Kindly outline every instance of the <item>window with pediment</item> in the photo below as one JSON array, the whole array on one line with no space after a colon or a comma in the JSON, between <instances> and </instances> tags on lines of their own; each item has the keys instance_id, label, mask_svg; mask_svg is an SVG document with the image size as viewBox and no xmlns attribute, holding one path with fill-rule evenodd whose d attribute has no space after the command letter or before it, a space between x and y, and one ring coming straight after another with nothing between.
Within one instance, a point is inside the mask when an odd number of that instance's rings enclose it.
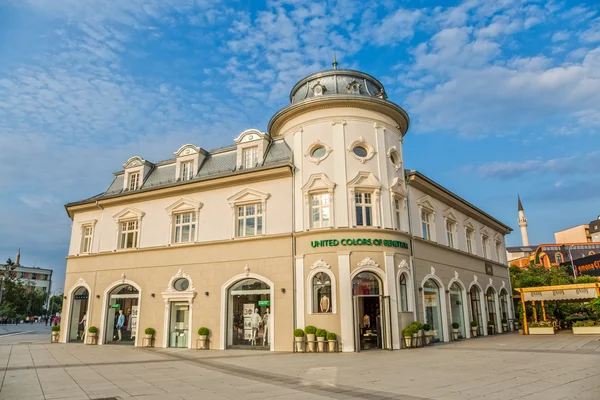
<instances>
[{"instance_id":1,"label":"window with pediment","mask_svg":"<svg viewBox=\"0 0 600 400\"><path fill-rule=\"evenodd\" d=\"M117 224L117 249L134 249L140 247L140 242L141 222L145 213L137 209L130 207L128 207L113 216L113 218Z\"/></svg>"},{"instance_id":2,"label":"window with pediment","mask_svg":"<svg viewBox=\"0 0 600 400\"><path fill-rule=\"evenodd\" d=\"M267 200L271 194L261 192L250 188L246 188L239 192L228 198L233 213L232 217L233 221L232 237L247 237L266 234L266 212Z\"/></svg>"},{"instance_id":3,"label":"window with pediment","mask_svg":"<svg viewBox=\"0 0 600 400\"><path fill-rule=\"evenodd\" d=\"M421 225L422 237L427 240L436 241L435 219L436 209L435 204L433 200L430 196L425 196L420 199L417 202L419 208Z\"/></svg>"},{"instance_id":4,"label":"window with pediment","mask_svg":"<svg viewBox=\"0 0 600 400\"><path fill-rule=\"evenodd\" d=\"M379 203L380 205L381 183L372 173L363 171L358 173L356 177L350 181L347 185L349 192L353 217L353 226L380 226Z\"/></svg>"},{"instance_id":5,"label":"window with pediment","mask_svg":"<svg viewBox=\"0 0 600 400\"><path fill-rule=\"evenodd\" d=\"M321 173L311 175L302 189L305 201L305 225L311 229L326 228L334 226L333 203L335 183L330 180L325 174Z\"/></svg>"}]
</instances>

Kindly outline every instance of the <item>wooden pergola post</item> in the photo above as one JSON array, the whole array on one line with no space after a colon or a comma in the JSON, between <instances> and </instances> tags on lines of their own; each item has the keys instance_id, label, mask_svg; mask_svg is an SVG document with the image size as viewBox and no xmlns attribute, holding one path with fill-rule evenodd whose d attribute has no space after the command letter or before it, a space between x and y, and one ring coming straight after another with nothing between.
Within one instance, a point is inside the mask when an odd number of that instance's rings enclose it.
<instances>
[{"instance_id":1,"label":"wooden pergola post","mask_svg":"<svg viewBox=\"0 0 600 400\"><path fill-rule=\"evenodd\" d=\"M538 321L537 315L537 311L535 305L535 301L532 301L533 313L534 322L537 323Z\"/></svg>"},{"instance_id":2,"label":"wooden pergola post","mask_svg":"<svg viewBox=\"0 0 600 400\"><path fill-rule=\"evenodd\" d=\"M526 306L523 289L519 289L521 294L521 301L523 308L523 324L524 334L527 335L529 334L528 324L527 321Z\"/></svg>"},{"instance_id":3,"label":"wooden pergola post","mask_svg":"<svg viewBox=\"0 0 600 400\"><path fill-rule=\"evenodd\" d=\"M547 320L546 316L546 312L544 302L542 299L541 303L543 315L543 319L545 323Z\"/></svg>"}]
</instances>

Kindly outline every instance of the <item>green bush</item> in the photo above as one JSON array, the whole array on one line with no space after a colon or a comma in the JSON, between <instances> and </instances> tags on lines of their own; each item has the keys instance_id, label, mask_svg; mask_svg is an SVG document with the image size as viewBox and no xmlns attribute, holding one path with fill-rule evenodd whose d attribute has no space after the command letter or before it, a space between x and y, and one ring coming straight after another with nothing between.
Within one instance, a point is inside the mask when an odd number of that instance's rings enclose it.
<instances>
[{"instance_id":1,"label":"green bush","mask_svg":"<svg viewBox=\"0 0 600 400\"><path fill-rule=\"evenodd\" d=\"M92 326L88 328L88 332L91 333L96 333L98 332L98 328L94 326Z\"/></svg>"},{"instance_id":2,"label":"green bush","mask_svg":"<svg viewBox=\"0 0 600 400\"><path fill-rule=\"evenodd\" d=\"M59 332L60 330L60 325L56 325L58 326L52 326L51 330L53 331L51 332Z\"/></svg>"},{"instance_id":3,"label":"green bush","mask_svg":"<svg viewBox=\"0 0 600 400\"><path fill-rule=\"evenodd\" d=\"M413 334L417 332L414 328L414 327L412 324L410 325L404 329L403 328L402 334L404 337L408 337L413 335Z\"/></svg>"},{"instance_id":4,"label":"green bush","mask_svg":"<svg viewBox=\"0 0 600 400\"><path fill-rule=\"evenodd\" d=\"M576 322L575 322L571 325L574 327L583 327L584 325L583 321L578 321Z\"/></svg>"},{"instance_id":5,"label":"green bush","mask_svg":"<svg viewBox=\"0 0 600 400\"><path fill-rule=\"evenodd\" d=\"M594 327L595 325L594 321L586 321L584 324L584 326L589 327Z\"/></svg>"},{"instance_id":6,"label":"green bush","mask_svg":"<svg viewBox=\"0 0 600 400\"><path fill-rule=\"evenodd\" d=\"M144 332L145 332L146 335L154 335L156 331L154 330L156 329L150 328L146 328Z\"/></svg>"},{"instance_id":7,"label":"green bush","mask_svg":"<svg viewBox=\"0 0 600 400\"><path fill-rule=\"evenodd\" d=\"M541 324L537 323L534 322L530 324L531 329L532 328L536 328L541 326L539 325Z\"/></svg>"},{"instance_id":8,"label":"green bush","mask_svg":"<svg viewBox=\"0 0 600 400\"><path fill-rule=\"evenodd\" d=\"M422 329L425 331L430 331L432 327L428 324L423 324Z\"/></svg>"},{"instance_id":9,"label":"green bush","mask_svg":"<svg viewBox=\"0 0 600 400\"><path fill-rule=\"evenodd\" d=\"M337 339L337 335L336 334L332 332L328 332L327 335L327 340L332 341L333 341Z\"/></svg>"},{"instance_id":10,"label":"green bush","mask_svg":"<svg viewBox=\"0 0 600 400\"><path fill-rule=\"evenodd\" d=\"M474 328L478 327L478 322L474 320L470 322L470 326Z\"/></svg>"},{"instance_id":11,"label":"green bush","mask_svg":"<svg viewBox=\"0 0 600 400\"><path fill-rule=\"evenodd\" d=\"M293 333L294 337L304 337L305 334L303 330L298 328L299 329L295 329Z\"/></svg>"},{"instance_id":12,"label":"green bush","mask_svg":"<svg viewBox=\"0 0 600 400\"><path fill-rule=\"evenodd\" d=\"M459 329L460 326L458 322L453 322L452 324L452 328L455 329Z\"/></svg>"},{"instance_id":13,"label":"green bush","mask_svg":"<svg viewBox=\"0 0 600 400\"><path fill-rule=\"evenodd\" d=\"M199 328L198 333L199 336L208 336L210 332L208 328L204 327L200 327L202 328Z\"/></svg>"},{"instance_id":14,"label":"green bush","mask_svg":"<svg viewBox=\"0 0 600 400\"><path fill-rule=\"evenodd\" d=\"M306 334L315 334L317 332L317 328L314 326L309 326L311 325L307 326L306 326L304 330Z\"/></svg>"},{"instance_id":15,"label":"green bush","mask_svg":"<svg viewBox=\"0 0 600 400\"><path fill-rule=\"evenodd\" d=\"M327 331L324 329L317 329L316 332L316 337L326 337L327 335Z\"/></svg>"},{"instance_id":16,"label":"green bush","mask_svg":"<svg viewBox=\"0 0 600 400\"><path fill-rule=\"evenodd\" d=\"M422 330L424 325L420 322L419 321L415 321L414 323L413 321L413 325L417 328L417 332L419 330Z\"/></svg>"}]
</instances>

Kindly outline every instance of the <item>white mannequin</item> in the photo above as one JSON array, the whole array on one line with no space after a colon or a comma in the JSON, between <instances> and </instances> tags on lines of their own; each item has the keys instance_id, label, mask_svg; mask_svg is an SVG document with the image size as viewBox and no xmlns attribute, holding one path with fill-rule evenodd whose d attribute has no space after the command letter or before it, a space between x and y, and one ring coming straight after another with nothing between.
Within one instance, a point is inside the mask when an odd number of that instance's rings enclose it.
<instances>
[{"instance_id":1,"label":"white mannequin","mask_svg":"<svg viewBox=\"0 0 600 400\"><path fill-rule=\"evenodd\" d=\"M260 326L261 322L261 318L259 314L258 313L258 308L256 308L250 318L251 318L250 323L251 321L252 334L251 343L252 345L256 345L256 336Z\"/></svg>"},{"instance_id":2,"label":"white mannequin","mask_svg":"<svg viewBox=\"0 0 600 400\"><path fill-rule=\"evenodd\" d=\"M330 303L329 299L327 295L323 295L321 298L320 303L321 312L326 313L328 313L330 308Z\"/></svg>"},{"instance_id":3,"label":"white mannequin","mask_svg":"<svg viewBox=\"0 0 600 400\"><path fill-rule=\"evenodd\" d=\"M268 344L269 324L269 316L270 316L269 312L269 308L266 308L266 313L263 317L262 324L263 322L263 346L267 345Z\"/></svg>"},{"instance_id":4,"label":"white mannequin","mask_svg":"<svg viewBox=\"0 0 600 400\"><path fill-rule=\"evenodd\" d=\"M122 331L125 321L125 317L122 310L119 310L119 317L118 317L116 326L117 330L118 337L118 341L121 341L122 337L122 334L121 329Z\"/></svg>"},{"instance_id":5,"label":"white mannequin","mask_svg":"<svg viewBox=\"0 0 600 400\"><path fill-rule=\"evenodd\" d=\"M87 314L84 314L79 324L83 324L83 329L82 340L85 344L86 329L87 321Z\"/></svg>"}]
</instances>

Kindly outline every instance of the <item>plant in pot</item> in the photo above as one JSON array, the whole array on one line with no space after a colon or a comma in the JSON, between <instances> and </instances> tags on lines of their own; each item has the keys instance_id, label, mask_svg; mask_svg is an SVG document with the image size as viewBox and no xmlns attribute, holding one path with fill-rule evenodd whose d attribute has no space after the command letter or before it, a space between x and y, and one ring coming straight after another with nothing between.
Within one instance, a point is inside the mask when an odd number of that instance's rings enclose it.
<instances>
[{"instance_id":1,"label":"plant in pot","mask_svg":"<svg viewBox=\"0 0 600 400\"><path fill-rule=\"evenodd\" d=\"M200 327L198 331L199 339L199 348L202 349L206 349L206 346L207 338L210 332L208 328L204 327Z\"/></svg>"},{"instance_id":2,"label":"plant in pot","mask_svg":"<svg viewBox=\"0 0 600 400\"><path fill-rule=\"evenodd\" d=\"M490 335L495 333L495 325L494 321L488 321L488 334Z\"/></svg>"},{"instance_id":3,"label":"plant in pot","mask_svg":"<svg viewBox=\"0 0 600 400\"><path fill-rule=\"evenodd\" d=\"M472 337L476 337L477 335L478 326L478 322L474 320L470 322L471 331Z\"/></svg>"},{"instance_id":4,"label":"plant in pot","mask_svg":"<svg viewBox=\"0 0 600 400\"><path fill-rule=\"evenodd\" d=\"M330 352L336 352L337 336L336 334L332 332L328 332L327 334L328 350Z\"/></svg>"},{"instance_id":5,"label":"plant in pot","mask_svg":"<svg viewBox=\"0 0 600 400\"><path fill-rule=\"evenodd\" d=\"M58 338L60 331L60 325L56 325L58 326L52 326L51 329L51 333L52 337L51 342L58 342Z\"/></svg>"},{"instance_id":6,"label":"plant in pot","mask_svg":"<svg viewBox=\"0 0 600 400\"><path fill-rule=\"evenodd\" d=\"M317 329L316 334L318 349L319 352L324 352L325 339L327 335L327 331L324 329Z\"/></svg>"},{"instance_id":7,"label":"plant in pot","mask_svg":"<svg viewBox=\"0 0 600 400\"><path fill-rule=\"evenodd\" d=\"M425 344L428 345L430 344L433 338L433 333L431 330L431 326L427 323L422 325L422 328L424 332L425 338Z\"/></svg>"},{"instance_id":8,"label":"plant in pot","mask_svg":"<svg viewBox=\"0 0 600 400\"><path fill-rule=\"evenodd\" d=\"M303 350L302 346L305 334L304 330L298 328L294 330L293 335L294 333L294 337L296 352L302 352Z\"/></svg>"},{"instance_id":9,"label":"plant in pot","mask_svg":"<svg viewBox=\"0 0 600 400\"><path fill-rule=\"evenodd\" d=\"M402 334L404 341L405 347L408 348L412 347L412 338L414 331L414 327L412 324L407 327L403 329Z\"/></svg>"},{"instance_id":10,"label":"plant in pot","mask_svg":"<svg viewBox=\"0 0 600 400\"><path fill-rule=\"evenodd\" d=\"M460 326L458 322L453 322L452 325L452 330L453 340L458 340L459 338L459 328Z\"/></svg>"},{"instance_id":11,"label":"plant in pot","mask_svg":"<svg viewBox=\"0 0 600 400\"><path fill-rule=\"evenodd\" d=\"M310 326L310 325L305 327L304 332L305 330L308 346L308 351L310 352L314 352L315 350L315 336L317 329L315 326Z\"/></svg>"},{"instance_id":12,"label":"plant in pot","mask_svg":"<svg viewBox=\"0 0 600 400\"><path fill-rule=\"evenodd\" d=\"M506 317L505 319L504 317L501 321L502 325L502 328L503 332L507 332L508 330L508 325Z\"/></svg>"},{"instance_id":13,"label":"plant in pot","mask_svg":"<svg viewBox=\"0 0 600 400\"><path fill-rule=\"evenodd\" d=\"M91 339L92 344L96 344L96 340L97 336L98 328L94 326L90 326L88 329L88 337L92 339L92 341Z\"/></svg>"}]
</instances>

